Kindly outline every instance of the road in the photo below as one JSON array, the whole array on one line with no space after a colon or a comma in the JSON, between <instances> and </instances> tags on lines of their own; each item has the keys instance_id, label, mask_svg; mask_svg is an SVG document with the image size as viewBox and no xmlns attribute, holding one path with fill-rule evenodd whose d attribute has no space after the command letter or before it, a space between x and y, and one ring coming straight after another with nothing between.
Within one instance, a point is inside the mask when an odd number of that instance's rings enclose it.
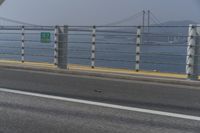
<instances>
[{"instance_id":1,"label":"road","mask_svg":"<svg viewBox=\"0 0 200 133\"><path fill-rule=\"evenodd\" d=\"M167 132L174 133L200 132L200 121L170 117L127 110L124 110L112 108L66 101L26 95L0 91L0 132L7 133L38 132L49 133L61 132L85 133L99 133L105 132L112 133L131 133L135 132L140 133L163 133ZM83 76L79 76L28 71L5 69L0 69L0 87L10 89L56 96L69 98L86 100L117 105L155 110L175 113L196 116L200 117L200 88L170 85L163 84L134 81L111 79Z\"/></svg>"}]
</instances>

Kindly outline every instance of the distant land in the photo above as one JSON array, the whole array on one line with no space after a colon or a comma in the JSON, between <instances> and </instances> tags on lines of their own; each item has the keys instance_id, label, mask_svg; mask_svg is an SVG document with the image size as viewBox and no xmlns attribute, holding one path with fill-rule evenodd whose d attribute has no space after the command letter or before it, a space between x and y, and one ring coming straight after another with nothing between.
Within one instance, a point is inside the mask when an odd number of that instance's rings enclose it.
<instances>
[{"instance_id":1,"label":"distant land","mask_svg":"<svg viewBox=\"0 0 200 133\"><path fill-rule=\"evenodd\" d=\"M188 29L187 25L188 26L191 24L198 24L197 22L189 20L183 20L181 21L169 21L163 22L159 24L152 24L150 28L150 33L163 34L180 35L184 35L184 36L188 34ZM122 28L115 29L118 31L120 30L130 32L136 32L137 30L137 28L129 28L131 29L120 27ZM145 27L145 32L147 32L147 27ZM159 27L156 27L157 26ZM166 26L168 27L165 27ZM171 26L173 27L170 27Z\"/></svg>"},{"instance_id":2,"label":"distant land","mask_svg":"<svg viewBox=\"0 0 200 133\"><path fill-rule=\"evenodd\" d=\"M158 25L156 26L188 26L190 24L196 24L198 23L190 20L183 20L181 21L170 21L164 22L160 24L157 24L154 26Z\"/></svg>"},{"instance_id":3,"label":"distant land","mask_svg":"<svg viewBox=\"0 0 200 133\"><path fill-rule=\"evenodd\" d=\"M191 24L196 24L198 23L190 20L184 20L182 21L169 21L158 24L152 25L153 26L161 26L156 28L158 27L153 28L155 27L150 28L150 32L159 33L167 33L173 35L187 35L188 33L188 29L187 25L188 26ZM170 26L168 27L163 27L162 26ZM169 27L171 26L173 27ZM160 27L162 27L161 29ZM176 26L178 27L175 27Z\"/></svg>"}]
</instances>

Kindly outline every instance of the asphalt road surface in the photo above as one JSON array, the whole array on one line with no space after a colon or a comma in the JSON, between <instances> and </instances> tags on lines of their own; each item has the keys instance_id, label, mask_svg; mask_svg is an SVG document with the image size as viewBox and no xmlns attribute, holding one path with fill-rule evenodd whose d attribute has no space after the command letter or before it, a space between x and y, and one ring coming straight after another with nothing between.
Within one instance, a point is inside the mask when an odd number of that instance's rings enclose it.
<instances>
[{"instance_id":1,"label":"asphalt road surface","mask_svg":"<svg viewBox=\"0 0 200 133\"><path fill-rule=\"evenodd\" d=\"M52 133L95 133L161 133L199 133L200 129L200 121L185 119L145 113L99 106L59 100L26 95L0 91L0 133ZM86 100L117 105L162 111L195 116L200 117L200 88L189 87L170 85L133 81L123 80L119 80L81 76L66 75L27 71L4 69L0 69L0 87L13 90L19 90L23 91L70 98Z\"/></svg>"}]
</instances>

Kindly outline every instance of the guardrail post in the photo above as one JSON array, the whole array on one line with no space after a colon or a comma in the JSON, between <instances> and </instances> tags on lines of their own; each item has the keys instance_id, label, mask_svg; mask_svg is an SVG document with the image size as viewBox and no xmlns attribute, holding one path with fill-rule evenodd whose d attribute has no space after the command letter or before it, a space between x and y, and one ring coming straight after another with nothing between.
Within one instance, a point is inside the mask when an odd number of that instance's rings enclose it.
<instances>
[{"instance_id":1,"label":"guardrail post","mask_svg":"<svg viewBox=\"0 0 200 133\"><path fill-rule=\"evenodd\" d=\"M22 32L21 36L22 34L21 38L22 36L21 41L21 62L24 63L25 61L25 56L24 58L25 54L25 28L26 27L22 26Z\"/></svg>"},{"instance_id":2,"label":"guardrail post","mask_svg":"<svg viewBox=\"0 0 200 133\"><path fill-rule=\"evenodd\" d=\"M193 80L198 80L198 61L199 49L197 37L198 33L197 35L197 29L196 25L190 25L189 28L188 45L187 51L186 68L186 72L188 79Z\"/></svg>"},{"instance_id":3,"label":"guardrail post","mask_svg":"<svg viewBox=\"0 0 200 133\"><path fill-rule=\"evenodd\" d=\"M54 33L54 65L57 66L58 64L58 26L55 26Z\"/></svg>"},{"instance_id":4,"label":"guardrail post","mask_svg":"<svg viewBox=\"0 0 200 133\"><path fill-rule=\"evenodd\" d=\"M136 60L135 69L138 73L140 70L140 60L141 56L140 58L141 51L140 47L141 43L141 26L138 26L137 30L136 43Z\"/></svg>"},{"instance_id":5,"label":"guardrail post","mask_svg":"<svg viewBox=\"0 0 200 133\"><path fill-rule=\"evenodd\" d=\"M63 27L59 27L58 30L58 54L57 52L58 58L58 68L65 69L67 68L67 56L68 40L68 26L61 26Z\"/></svg>"},{"instance_id":6,"label":"guardrail post","mask_svg":"<svg viewBox=\"0 0 200 133\"><path fill-rule=\"evenodd\" d=\"M92 42L91 55L91 66L93 70L95 67L95 60L96 54L95 56L96 46L96 26L93 26L92 33Z\"/></svg>"}]
</instances>

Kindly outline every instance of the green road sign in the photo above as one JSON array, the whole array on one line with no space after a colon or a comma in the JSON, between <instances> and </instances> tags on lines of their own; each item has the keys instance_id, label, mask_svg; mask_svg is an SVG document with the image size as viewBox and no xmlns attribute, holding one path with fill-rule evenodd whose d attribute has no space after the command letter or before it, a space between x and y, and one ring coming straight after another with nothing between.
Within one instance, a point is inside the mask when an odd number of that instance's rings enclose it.
<instances>
[{"instance_id":1,"label":"green road sign","mask_svg":"<svg viewBox=\"0 0 200 133\"><path fill-rule=\"evenodd\" d=\"M50 43L51 41L51 33L47 32L41 32L41 43Z\"/></svg>"}]
</instances>

